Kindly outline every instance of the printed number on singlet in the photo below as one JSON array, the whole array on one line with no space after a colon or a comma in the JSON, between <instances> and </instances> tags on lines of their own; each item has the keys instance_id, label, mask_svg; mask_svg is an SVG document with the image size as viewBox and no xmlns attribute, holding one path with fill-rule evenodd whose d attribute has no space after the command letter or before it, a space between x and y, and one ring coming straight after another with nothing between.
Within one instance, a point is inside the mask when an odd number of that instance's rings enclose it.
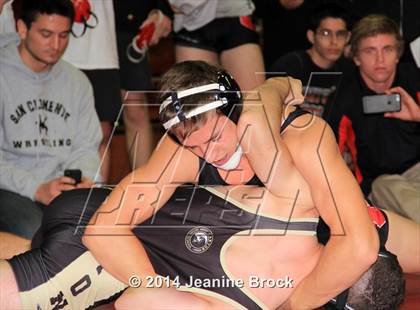
<instances>
[{"instance_id":1,"label":"printed number on singlet","mask_svg":"<svg viewBox=\"0 0 420 310\"><path fill-rule=\"evenodd\" d=\"M62 291L60 291L56 297L52 297L50 298L50 302L53 307L52 306L52 310L58 310L64 308L67 304L68 306L68 302L64 297L64 295Z\"/></svg>"},{"instance_id":2,"label":"printed number on singlet","mask_svg":"<svg viewBox=\"0 0 420 310\"><path fill-rule=\"evenodd\" d=\"M70 287L70 291L73 297L75 297L82 293L86 290L92 285L92 281L90 275L86 274L77 281ZM53 310L57 310L62 309L69 304L66 298L64 298L64 293L60 290L56 297L51 297L50 299L50 303L52 307L51 309ZM100 274L102 270L102 266L98 266L96 269L98 275Z\"/></svg>"},{"instance_id":3,"label":"printed number on singlet","mask_svg":"<svg viewBox=\"0 0 420 310\"><path fill-rule=\"evenodd\" d=\"M73 296L77 296L91 286L91 280L89 276L90 275L86 275L83 277L73 285L71 286L70 290Z\"/></svg>"}]
</instances>

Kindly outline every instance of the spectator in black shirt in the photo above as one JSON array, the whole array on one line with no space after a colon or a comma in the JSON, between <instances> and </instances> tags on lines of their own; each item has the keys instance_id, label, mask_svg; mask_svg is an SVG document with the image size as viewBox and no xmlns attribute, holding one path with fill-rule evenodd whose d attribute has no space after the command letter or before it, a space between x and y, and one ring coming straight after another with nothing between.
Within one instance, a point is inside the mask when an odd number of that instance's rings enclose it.
<instances>
[{"instance_id":1,"label":"spectator in black shirt","mask_svg":"<svg viewBox=\"0 0 420 310\"><path fill-rule=\"evenodd\" d=\"M321 117L328 112L323 110L330 107L336 90L339 86L343 71L352 72L353 67L350 61L342 57L344 49L350 38L348 13L343 7L337 4L330 3L318 6L312 13L308 27L307 34L307 39L312 45L309 49L293 51L279 58L271 68L270 74L275 76L287 74L302 81L305 100L303 107L316 115Z\"/></svg>"}]
</instances>

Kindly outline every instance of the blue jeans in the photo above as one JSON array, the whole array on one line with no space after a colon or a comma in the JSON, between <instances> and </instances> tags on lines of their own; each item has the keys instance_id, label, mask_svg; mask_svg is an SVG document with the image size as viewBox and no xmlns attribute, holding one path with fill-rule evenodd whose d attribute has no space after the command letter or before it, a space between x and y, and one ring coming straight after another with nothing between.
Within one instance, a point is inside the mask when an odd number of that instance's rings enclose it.
<instances>
[{"instance_id":1,"label":"blue jeans","mask_svg":"<svg viewBox=\"0 0 420 310\"><path fill-rule=\"evenodd\" d=\"M44 205L36 202L28 198L7 190L0 189L0 231L8 232L31 240L41 223Z\"/></svg>"}]
</instances>

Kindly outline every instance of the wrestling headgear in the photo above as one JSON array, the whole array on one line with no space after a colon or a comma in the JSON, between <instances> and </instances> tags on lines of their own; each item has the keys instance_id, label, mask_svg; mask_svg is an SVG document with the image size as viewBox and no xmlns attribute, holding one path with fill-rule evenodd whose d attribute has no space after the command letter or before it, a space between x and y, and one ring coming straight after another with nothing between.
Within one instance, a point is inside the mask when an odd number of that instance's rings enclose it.
<instances>
[{"instance_id":1,"label":"wrestling headgear","mask_svg":"<svg viewBox=\"0 0 420 310\"><path fill-rule=\"evenodd\" d=\"M74 7L75 11L75 15L74 22L76 23L80 23L84 25L84 27L81 33L81 34L76 35L72 30L72 32L75 37L80 37L84 35L88 27L89 28L93 29L94 28L98 25L98 19L96 15L91 11L91 6L89 2L89 0L72 0ZM95 21L91 24L88 23L88 21L91 17L92 16L93 17Z\"/></svg>"},{"instance_id":2,"label":"wrestling headgear","mask_svg":"<svg viewBox=\"0 0 420 310\"><path fill-rule=\"evenodd\" d=\"M242 108L242 95L239 86L233 78L226 72L222 70L218 74L217 83L212 83L203 85L180 91L173 92L162 101L159 111L160 116L167 109L171 109L175 112L175 116L168 120L164 121L163 125L166 130L170 129L174 126L188 119L190 119L200 114L216 109L220 111L235 123L238 121ZM184 112L183 108L182 99L194 95L201 94L203 93L207 93L213 96L213 101L196 107L188 112Z\"/></svg>"}]
</instances>

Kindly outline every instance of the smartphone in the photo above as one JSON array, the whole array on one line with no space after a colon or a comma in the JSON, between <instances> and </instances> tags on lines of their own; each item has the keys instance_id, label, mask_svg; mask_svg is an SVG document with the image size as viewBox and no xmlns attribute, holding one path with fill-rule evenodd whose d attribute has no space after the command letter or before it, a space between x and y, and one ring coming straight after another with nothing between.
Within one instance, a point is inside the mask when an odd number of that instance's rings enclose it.
<instances>
[{"instance_id":1,"label":"smartphone","mask_svg":"<svg viewBox=\"0 0 420 310\"><path fill-rule=\"evenodd\" d=\"M80 183L82 178L82 173L80 169L67 169L65 170L64 171L64 176L70 177L71 178L75 180L76 184Z\"/></svg>"},{"instance_id":2,"label":"smartphone","mask_svg":"<svg viewBox=\"0 0 420 310\"><path fill-rule=\"evenodd\" d=\"M365 96L362 98L363 106L363 110L364 114L371 114L389 112L396 112L401 110L400 94L396 93L397 94L385 95L381 95Z\"/></svg>"}]
</instances>

